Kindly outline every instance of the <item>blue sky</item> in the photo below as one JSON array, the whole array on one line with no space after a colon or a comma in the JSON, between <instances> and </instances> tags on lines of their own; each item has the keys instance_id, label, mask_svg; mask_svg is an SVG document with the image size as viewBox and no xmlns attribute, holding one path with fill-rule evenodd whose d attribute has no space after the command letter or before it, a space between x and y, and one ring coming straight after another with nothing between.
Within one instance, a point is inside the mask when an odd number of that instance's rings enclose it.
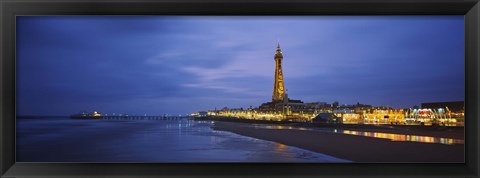
<instances>
[{"instance_id":1,"label":"blue sky","mask_svg":"<svg viewBox=\"0 0 480 178\"><path fill-rule=\"evenodd\" d=\"M254 107L271 100L274 70L274 53L279 40L284 56L283 66L286 87L290 98L309 102L324 101L330 103L338 101L342 104L361 103L399 108L410 107L425 102L458 101L464 100L464 16L298 16L294 17L278 16L261 16L112 16L22 16L17 19L17 115L67 115L84 111L98 111L104 113L118 113L158 115L163 114L186 114L198 111L226 107Z\"/></svg>"}]
</instances>

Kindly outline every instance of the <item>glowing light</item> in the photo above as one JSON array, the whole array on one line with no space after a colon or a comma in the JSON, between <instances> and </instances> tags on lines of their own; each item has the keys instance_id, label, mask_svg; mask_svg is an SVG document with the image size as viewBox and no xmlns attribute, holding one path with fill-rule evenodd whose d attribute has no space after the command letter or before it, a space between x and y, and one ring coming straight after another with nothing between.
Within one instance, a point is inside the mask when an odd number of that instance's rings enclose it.
<instances>
[{"instance_id":1,"label":"glowing light","mask_svg":"<svg viewBox=\"0 0 480 178\"><path fill-rule=\"evenodd\" d=\"M447 145L458 144L464 144L464 140L458 139L446 138L442 138L426 136L409 135L399 134L387 133L371 132L367 132L353 131L345 130L344 129L343 134L355 135L371 137L383 139L388 139L394 141L406 141L415 142L432 143L449 144Z\"/></svg>"}]
</instances>

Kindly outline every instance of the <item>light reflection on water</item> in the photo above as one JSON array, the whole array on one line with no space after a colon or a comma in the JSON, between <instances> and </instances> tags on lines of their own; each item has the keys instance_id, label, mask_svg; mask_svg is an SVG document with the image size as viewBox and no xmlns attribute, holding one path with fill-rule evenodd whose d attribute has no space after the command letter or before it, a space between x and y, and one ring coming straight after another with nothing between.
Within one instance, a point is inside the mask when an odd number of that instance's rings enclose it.
<instances>
[{"instance_id":1,"label":"light reflection on water","mask_svg":"<svg viewBox=\"0 0 480 178\"><path fill-rule=\"evenodd\" d=\"M446 138L427 136L412 135L402 134L387 133L377 132L353 131L349 130L332 129L318 128L313 129L311 128L296 127L292 126L276 125L270 125L254 124L253 126L254 128L275 129L301 130L305 130L325 132L331 132L339 134L343 134L363 136L384 139L388 139L394 141L402 141L417 142L428 143L445 144L449 145L460 144L464 144L464 140L460 139Z\"/></svg>"},{"instance_id":2,"label":"light reflection on water","mask_svg":"<svg viewBox=\"0 0 480 178\"><path fill-rule=\"evenodd\" d=\"M301 127L284 126L280 125L260 125L254 124L254 127L257 128L275 129L280 129L297 130L311 130L313 129L309 129Z\"/></svg>"},{"instance_id":3,"label":"light reflection on water","mask_svg":"<svg viewBox=\"0 0 480 178\"><path fill-rule=\"evenodd\" d=\"M280 143L276 143L275 148L276 151L285 151L287 149L287 145L285 145Z\"/></svg>"},{"instance_id":4,"label":"light reflection on water","mask_svg":"<svg viewBox=\"0 0 480 178\"><path fill-rule=\"evenodd\" d=\"M356 135L370 137L386 139L389 139L393 141L408 141L412 142L433 143L437 143L450 145L457 144L464 144L464 140L458 139L447 138L443 138L427 136L410 135L400 134L389 133L373 132L354 131L346 130L342 130L344 131L340 131L340 133L351 135Z\"/></svg>"}]
</instances>

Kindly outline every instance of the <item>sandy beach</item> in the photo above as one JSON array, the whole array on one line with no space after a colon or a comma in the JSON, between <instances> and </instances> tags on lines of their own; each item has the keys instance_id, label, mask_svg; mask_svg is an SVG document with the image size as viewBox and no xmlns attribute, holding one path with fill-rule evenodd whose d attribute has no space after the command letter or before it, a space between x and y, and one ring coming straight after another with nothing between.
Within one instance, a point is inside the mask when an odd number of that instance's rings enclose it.
<instances>
[{"instance_id":1,"label":"sandy beach","mask_svg":"<svg viewBox=\"0 0 480 178\"><path fill-rule=\"evenodd\" d=\"M283 129L270 129L258 127L252 127L251 123L228 122L216 121L212 129L231 132L241 135L275 142L333 156L339 158L349 160L356 162L364 162L368 163L377 162L402 163L409 163L413 162L420 163L429 163L434 162L441 163L464 162L464 144L449 145L441 144L429 143L394 141L383 139L361 136L324 132L320 132L309 130ZM436 130L434 131L415 129L411 132L420 135L440 135L440 131ZM404 130L380 129L378 128L374 131L382 131L388 133L396 132L397 133L408 133L408 130ZM459 138L461 135L457 133L449 133L447 138Z\"/></svg>"}]
</instances>

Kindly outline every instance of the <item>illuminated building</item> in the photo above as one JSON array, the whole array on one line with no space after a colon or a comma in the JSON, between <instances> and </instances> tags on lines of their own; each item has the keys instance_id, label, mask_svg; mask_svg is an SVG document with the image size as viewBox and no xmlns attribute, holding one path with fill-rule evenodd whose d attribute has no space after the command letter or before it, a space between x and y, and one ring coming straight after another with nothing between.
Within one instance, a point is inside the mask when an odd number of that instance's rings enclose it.
<instances>
[{"instance_id":1,"label":"illuminated building","mask_svg":"<svg viewBox=\"0 0 480 178\"><path fill-rule=\"evenodd\" d=\"M363 123L379 124L405 124L405 119L404 110L402 109L372 109L372 110L365 112L362 114L363 118Z\"/></svg>"},{"instance_id":2,"label":"illuminated building","mask_svg":"<svg viewBox=\"0 0 480 178\"><path fill-rule=\"evenodd\" d=\"M277 49L274 56L275 64L275 74L273 91L272 98L272 102L279 102L284 100L285 96L285 91L283 73L282 67L283 55L278 42Z\"/></svg>"},{"instance_id":3,"label":"illuminated building","mask_svg":"<svg viewBox=\"0 0 480 178\"><path fill-rule=\"evenodd\" d=\"M449 109L449 107L441 107L439 108L428 108L410 109L405 112L406 121L410 124L433 125L464 125L464 110L455 110L455 112Z\"/></svg>"},{"instance_id":4,"label":"illuminated building","mask_svg":"<svg viewBox=\"0 0 480 178\"><path fill-rule=\"evenodd\" d=\"M92 113L93 118L94 117L96 117L103 116L101 114L95 111L95 112Z\"/></svg>"},{"instance_id":5,"label":"illuminated building","mask_svg":"<svg viewBox=\"0 0 480 178\"><path fill-rule=\"evenodd\" d=\"M289 98L286 92L284 84L284 78L282 66L283 55L278 42L276 51L274 55L275 67L274 80L274 84L272 94L272 101L270 102L264 103L259 106L258 111L266 113L279 114L283 115L285 119L296 117L297 118L303 116L303 112L305 108L303 101L299 100L294 100Z\"/></svg>"},{"instance_id":6,"label":"illuminated building","mask_svg":"<svg viewBox=\"0 0 480 178\"><path fill-rule=\"evenodd\" d=\"M441 102L421 103L421 109L414 109L408 113L410 121L417 122L427 125L433 124L438 125L464 125L464 116L465 110L464 105L464 101L452 101L450 102Z\"/></svg>"}]
</instances>

